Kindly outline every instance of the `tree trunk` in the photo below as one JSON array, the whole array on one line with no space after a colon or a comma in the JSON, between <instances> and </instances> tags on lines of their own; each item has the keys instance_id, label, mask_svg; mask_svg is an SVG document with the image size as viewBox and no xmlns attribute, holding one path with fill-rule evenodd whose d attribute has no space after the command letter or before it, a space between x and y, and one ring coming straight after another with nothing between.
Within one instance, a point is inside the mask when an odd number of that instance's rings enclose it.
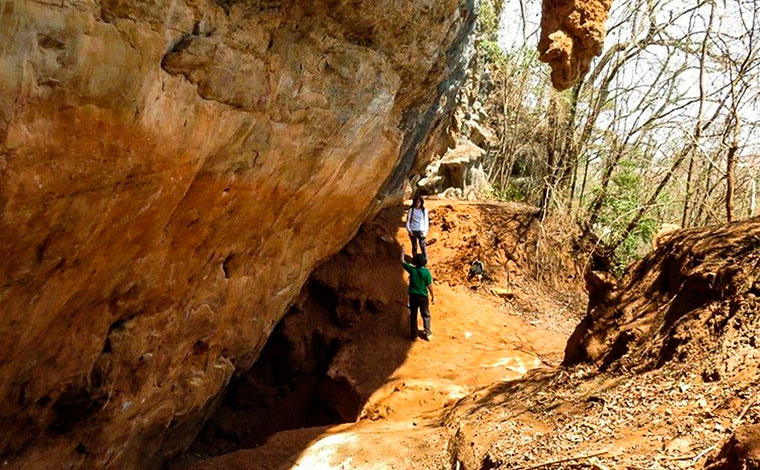
<instances>
[{"instance_id":1,"label":"tree trunk","mask_svg":"<svg viewBox=\"0 0 760 470\"><path fill-rule=\"evenodd\" d=\"M726 180L726 216L727 222L733 222L734 205L735 179L736 158L739 147L740 127L741 123L735 105L733 112L734 123L733 132L733 139L727 153Z\"/></svg>"},{"instance_id":2,"label":"tree trunk","mask_svg":"<svg viewBox=\"0 0 760 470\"><path fill-rule=\"evenodd\" d=\"M706 96L705 75L706 58L707 46L710 36L714 18L715 6L715 2L712 1L708 25L701 45L700 58L699 81L699 91L700 97L698 115L694 133L695 149L699 153L702 133L701 130L701 123L703 118L704 106ZM692 152L690 159L687 175L686 188L681 226L685 229L688 225L689 219L690 202L692 195L692 184L694 164L694 156Z\"/></svg>"},{"instance_id":3,"label":"tree trunk","mask_svg":"<svg viewBox=\"0 0 760 470\"><path fill-rule=\"evenodd\" d=\"M607 196L607 189L611 180L612 175L624 153L622 145L618 143L617 138L613 135L614 143L611 150L614 152L614 156L609 157L602 174L599 193L596 197L591 205L589 218L585 230L586 234L591 231L598 218L601 208L604 203Z\"/></svg>"},{"instance_id":4,"label":"tree trunk","mask_svg":"<svg viewBox=\"0 0 760 470\"><path fill-rule=\"evenodd\" d=\"M544 178L544 186L541 199L540 208L540 213L542 217L548 212L553 195L555 175L557 172L557 124L559 111L555 96L555 92L551 92L548 113L549 136L546 143L546 150L547 154L546 163L546 170Z\"/></svg>"},{"instance_id":5,"label":"tree trunk","mask_svg":"<svg viewBox=\"0 0 760 470\"><path fill-rule=\"evenodd\" d=\"M629 223L621 235L610 247L610 248L613 253L636 227L643 216L647 211L656 201L662 191L690 152L692 149L688 149L678 156L668 172L657 187L646 203L638 209L634 217Z\"/></svg>"},{"instance_id":6,"label":"tree trunk","mask_svg":"<svg viewBox=\"0 0 760 470\"><path fill-rule=\"evenodd\" d=\"M684 203L682 215L681 227L684 228L688 227L688 218L690 209L689 204L690 200L692 196L692 188L691 190L694 167L694 155L695 154L691 153L688 166L686 183Z\"/></svg>"}]
</instances>

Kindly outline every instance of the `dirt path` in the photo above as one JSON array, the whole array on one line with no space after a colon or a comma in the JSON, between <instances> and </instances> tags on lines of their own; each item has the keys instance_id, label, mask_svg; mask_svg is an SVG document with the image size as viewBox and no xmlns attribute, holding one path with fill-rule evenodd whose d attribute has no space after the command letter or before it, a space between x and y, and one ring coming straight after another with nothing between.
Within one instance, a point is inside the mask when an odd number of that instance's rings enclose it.
<instances>
[{"instance_id":1,"label":"dirt path","mask_svg":"<svg viewBox=\"0 0 760 470\"><path fill-rule=\"evenodd\" d=\"M364 469L450 468L451 430L444 426L444 416L456 402L486 386L516 379L535 368L556 365L577 317L579 303L568 302L561 294L555 297L531 274L528 234L521 239L516 226L527 230L532 216L519 207L438 202L432 202L429 255L431 270L436 281L436 303L431 306L434 338L429 342L420 339L410 345L405 336L407 321L406 310L397 307L407 299L395 297L394 328L378 327L385 315L380 313L375 324L366 323L351 345L332 362L330 372L347 377L359 387L381 372L378 352L406 348L404 360L368 396L357 422L330 427L299 429L277 433L259 448L238 451L192 464L188 463L173 468L214 470L219 469ZM410 253L411 247L397 211L377 218L378 237L391 235ZM469 283L466 279L468 263L479 257L489 266L491 280L487 283ZM494 220L493 213L498 213L505 220Z\"/></svg>"},{"instance_id":2,"label":"dirt path","mask_svg":"<svg viewBox=\"0 0 760 470\"><path fill-rule=\"evenodd\" d=\"M757 221L681 232L627 272L618 291L593 294L590 315L579 324L578 282L560 232L538 231L529 210L519 206L433 202L431 206L430 258L439 301L432 308L434 340L409 342L404 277L398 261L402 245L409 249L403 226L404 209L386 210L364 227L354 242L312 276L319 289L302 302L289 330L291 340L303 334L311 323L323 334L331 314L308 307L327 293L339 299L328 309L350 325L342 329L340 346L325 374L334 387L325 402L352 422L334 426L293 426L269 435L263 445L175 467L195 470L378 469L414 469L469 470L550 468L554 470L657 470L758 468L760 424L760 379L757 333L760 324L757 275L759 265ZM490 281L471 286L466 279L468 264L476 258L487 264ZM596 362L556 368L566 344L571 356L594 357ZM565 341L576 323L581 325L569 342Z\"/></svg>"}]
</instances>

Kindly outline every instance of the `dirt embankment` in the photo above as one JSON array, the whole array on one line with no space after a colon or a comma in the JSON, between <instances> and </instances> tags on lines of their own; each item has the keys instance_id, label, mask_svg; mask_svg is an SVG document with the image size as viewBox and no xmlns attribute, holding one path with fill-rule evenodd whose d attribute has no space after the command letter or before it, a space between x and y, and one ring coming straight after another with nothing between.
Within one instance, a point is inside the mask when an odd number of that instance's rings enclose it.
<instances>
[{"instance_id":1,"label":"dirt embankment","mask_svg":"<svg viewBox=\"0 0 760 470\"><path fill-rule=\"evenodd\" d=\"M400 261L402 246L411 251L404 227L405 208L388 209L363 227L352 243L313 274L293 308L276 329L254 369L233 384L220 409L183 460L174 463L173 469L223 469L348 468L364 469L409 468L450 468L452 431L443 425L442 413L453 408L460 399L489 384L517 379L533 368L560 364L565 340L581 315L584 298L574 261L555 238L540 233L533 209L526 206L429 201L431 221L429 254L436 285L436 302L432 307L434 341L409 342L406 284ZM471 261L479 260L487 267L484 279L467 279Z\"/></svg>"},{"instance_id":2,"label":"dirt embankment","mask_svg":"<svg viewBox=\"0 0 760 470\"><path fill-rule=\"evenodd\" d=\"M518 381L490 386L463 400L446 421L460 435L462 468L530 468L543 463L542 468L678 469L683 468L738 469L758 468L760 407L760 374L757 367L760 351L757 334L760 329L760 218L724 226L676 231L653 252L629 268L620 281L600 273L588 274L590 303L588 313L568 341L563 368L530 373Z\"/></svg>"}]
</instances>

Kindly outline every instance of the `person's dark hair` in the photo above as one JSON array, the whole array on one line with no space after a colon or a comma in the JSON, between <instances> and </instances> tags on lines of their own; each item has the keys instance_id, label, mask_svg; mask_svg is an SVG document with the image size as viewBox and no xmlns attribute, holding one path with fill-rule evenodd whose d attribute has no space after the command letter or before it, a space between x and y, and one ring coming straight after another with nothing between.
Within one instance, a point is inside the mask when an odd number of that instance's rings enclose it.
<instances>
[{"instance_id":1,"label":"person's dark hair","mask_svg":"<svg viewBox=\"0 0 760 470\"><path fill-rule=\"evenodd\" d=\"M413 199L412 204L412 208L414 208L418 200L420 203L420 208L423 209L424 209L424 199L420 196L415 196Z\"/></svg>"},{"instance_id":2,"label":"person's dark hair","mask_svg":"<svg viewBox=\"0 0 760 470\"><path fill-rule=\"evenodd\" d=\"M423 267L427 264L427 260L425 256L419 253L413 256L412 263L417 267Z\"/></svg>"}]
</instances>

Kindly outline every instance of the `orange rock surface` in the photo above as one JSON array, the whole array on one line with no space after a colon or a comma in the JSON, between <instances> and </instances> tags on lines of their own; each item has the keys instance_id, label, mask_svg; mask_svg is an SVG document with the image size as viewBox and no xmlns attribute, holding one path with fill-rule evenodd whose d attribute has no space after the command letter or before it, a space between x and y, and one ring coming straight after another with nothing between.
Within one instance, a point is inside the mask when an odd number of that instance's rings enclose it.
<instances>
[{"instance_id":1,"label":"orange rock surface","mask_svg":"<svg viewBox=\"0 0 760 470\"><path fill-rule=\"evenodd\" d=\"M67 0L59 2L6 1L0 5L0 253L4 260L0 273L0 421L3 425L0 454L16 468L153 468L188 444L235 372L247 369L317 263L340 249L393 185L382 187L403 156L413 155L415 133L424 133L445 90L457 90L457 69L474 23L471 2L454 0L352 2L348 1Z\"/></svg>"},{"instance_id":2,"label":"orange rock surface","mask_svg":"<svg viewBox=\"0 0 760 470\"><path fill-rule=\"evenodd\" d=\"M570 88L579 82L588 71L593 58L601 54L606 33L605 21L612 2L611 0L544 0L542 9L541 36L538 46L540 60L549 64L552 69L551 77L553 85L560 90Z\"/></svg>"}]
</instances>

